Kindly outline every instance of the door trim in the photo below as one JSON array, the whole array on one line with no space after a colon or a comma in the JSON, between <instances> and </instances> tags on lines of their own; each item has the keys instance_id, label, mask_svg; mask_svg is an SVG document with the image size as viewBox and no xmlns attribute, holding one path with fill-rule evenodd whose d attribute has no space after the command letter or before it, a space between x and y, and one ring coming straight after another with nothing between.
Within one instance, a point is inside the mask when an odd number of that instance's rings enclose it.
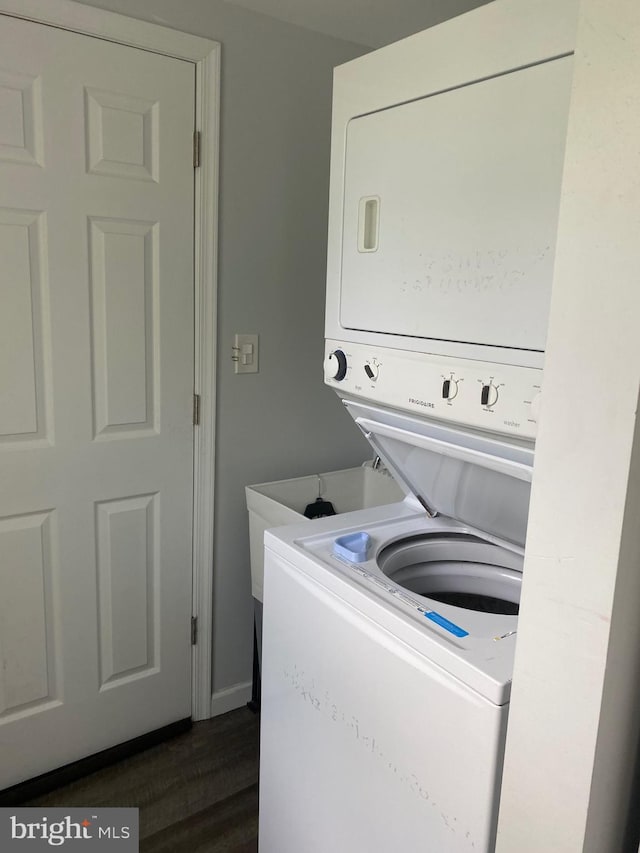
<instances>
[{"instance_id":1,"label":"door trim","mask_svg":"<svg viewBox=\"0 0 640 853\"><path fill-rule=\"evenodd\" d=\"M212 688L214 490L215 464L217 267L220 70L221 43L108 11L82 5L71 0L0 0L0 14L48 25L150 51L194 63L196 78L195 129L200 131L202 140L199 168L195 169L194 268L195 305L194 332L194 393L200 394L200 422L194 433L193 580L193 615L197 617L198 639L192 650L192 716L195 721L211 717Z\"/></svg>"}]
</instances>

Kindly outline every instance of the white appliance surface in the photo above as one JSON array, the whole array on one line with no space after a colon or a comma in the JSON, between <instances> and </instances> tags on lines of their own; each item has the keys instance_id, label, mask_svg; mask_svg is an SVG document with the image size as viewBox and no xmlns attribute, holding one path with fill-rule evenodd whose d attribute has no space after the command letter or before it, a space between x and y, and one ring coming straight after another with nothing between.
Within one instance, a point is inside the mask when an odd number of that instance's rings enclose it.
<instances>
[{"instance_id":1,"label":"white appliance surface","mask_svg":"<svg viewBox=\"0 0 640 853\"><path fill-rule=\"evenodd\" d=\"M474 528L447 518L428 519L418 503L409 498L402 503L358 511L341 516L341 527L332 518L317 520L309 534L310 526L304 523L268 531L265 535L266 560L272 552L304 571L334 593L419 652L427 656L445 670L495 704L500 705L508 701L518 616L474 611L439 602L406 590L384 574L376 562L385 546L426 534L434 537L466 540L473 537L507 550L521 560L523 549L486 535ZM333 545L336 539L354 532L368 532L372 541L368 560L358 563L351 563L333 554ZM445 627L425 617L434 613L442 617ZM455 628L467 635L460 638Z\"/></svg>"},{"instance_id":2,"label":"white appliance surface","mask_svg":"<svg viewBox=\"0 0 640 853\"><path fill-rule=\"evenodd\" d=\"M494 848L536 430L541 402L542 371L576 27L570 1L503 0L338 68L334 87L324 376L407 495L404 502L266 532L260 790L260 853L491 853Z\"/></svg>"},{"instance_id":3,"label":"white appliance surface","mask_svg":"<svg viewBox=\"0 0 640 853\"><path fill-rule=\"evenodd\" d=\"M334 74L325 335L329 339L405 351L538 368L542 368L571 83L577 8L576 0L499 0L337 68Z\"/></svg>"},{"instance_id":4,"label":"white appliance surface","mask_svg":"<svg viewBox=\"0 0 640 853\"><path fill-rule=\"evenodd\" d=\"M534 454L531 446L520 446L501 439L406 415L358 401L345 401L346 408L406 493L413 496L429 515L454 518L480 531L492 540L522 547L525 541Z\"/></svg>"},{"instance_id":5,"label":"white appliance surface","mask_svg":"<svg viewBox=\"0 0 640 853\"><path fill-rule=\"evenodd\" d=\"M347 130L340 310L340 324L345 328L409 337L540 351L544 350L551 286L573 57L564 57L350 120Z\"/></svg>"},{"instance_id":6,"label":"white appliance surface","mask_svg":"<svg viewBox=\"0 0 640 853\"><path fill-rule=\"evenodd\" d=\"M503 433L525 440L535 438L541 401L542 369L417 353L346 341L326 340L325 345L324 379L340 396L365 398L379 404L485 431Z\"/></svg>"},{"instance_id":7,"label":"white appliance surface","mask_svg":"<svg viewBox=\"0 0 640 853\"><path fill-rule=\"evenodd\" d=\"M431 611L428 601L394 586L377 567L375 557L356 567L332 556L332 543L338 535L366 529L375 541L374 556L389 541L428 530L434 533L466 532L454 522L429 519L410 497L401 504L365 510L340 517L345 527L335 529L335 519L321 519L310 537L306 524L266 533L264 650L261 734L260 853L356 853L360 851L487 851L493 847L517 617L473 612L435 602L431 605L446 623L469 630L462 638L428 619L416 606Z\"/></svg>"},{"instance_id":8,"label":"white appliance surface","mask_svg":"<svg viewBox=\"0 0 640 853\"><path fill-rule=\"evenodd\" d=\"M425 850L452 853L493 849L517 624L517 609L491 612L459 605L442 593L453 589L518 602L533 453L531 447L352 400L346 406L408 493L403 502L269 531L265 535L265 563L260 810L260 853L350 853L354 851ZM356 562L336 553L336 544L368 536L369 550ZM432 597L422 589L422 582L432 583Z\"/></svg>"}]
</instances>

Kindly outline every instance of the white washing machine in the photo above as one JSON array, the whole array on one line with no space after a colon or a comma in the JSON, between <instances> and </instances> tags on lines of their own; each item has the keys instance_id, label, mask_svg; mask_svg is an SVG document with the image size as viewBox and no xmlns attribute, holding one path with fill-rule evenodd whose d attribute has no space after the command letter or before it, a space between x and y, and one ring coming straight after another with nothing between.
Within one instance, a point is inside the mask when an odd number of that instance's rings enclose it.
<instances>
[{"instance_id":1,"label":"white washing machine","mask_svg":"<svg viewBox=\"0 0 640 853\"><path fill-rule=\"evenodd\" d=\"M324 519L309 525L282 528L266 533L260 808L260 850L264 853L341 853L401 851L491 851L494 846L522 573L523 554L534 453L532 443L415 416L369 402L345 397L345 406L408 495L402 503ZM421 370L426 385L441 386L442 366L433 360L430 371ZM513 377L514 395L530 400L535 386L519 385ZM460 382L475 378L460 367Z\"/></svg>"},{"instance_id":2,"label":"white washing machine","mask_svg":"<svg viewBox=\"0 0 640 853\"><path fill-rule=\"evenodd\" d=\"M265 565L259 843L261 853L460 853L494 848L543 364L570 87L575 20L573 3L522 0L494 3L337 69L334 85L325 364L325 378L406 493L404 502L269 532L265 535Z\"/></svg>"},{"instance_id":3,"label":"white washing machine","mask_svg":"<svg viewBox=\"0 0 640 853\"><path fill-rule=\"evenodd\" d=\"M342 515L340 528L331 517L310 525L287 527L266 534L260 810L260 850L276 853L355 853L359 851L487 851L493 848L516 631L533 450L362 404L348 406L407 488L410 481L417 491L400 504ZM391 444L402 445L402 453L394 456Z\"/></svg>"}]
</instances>

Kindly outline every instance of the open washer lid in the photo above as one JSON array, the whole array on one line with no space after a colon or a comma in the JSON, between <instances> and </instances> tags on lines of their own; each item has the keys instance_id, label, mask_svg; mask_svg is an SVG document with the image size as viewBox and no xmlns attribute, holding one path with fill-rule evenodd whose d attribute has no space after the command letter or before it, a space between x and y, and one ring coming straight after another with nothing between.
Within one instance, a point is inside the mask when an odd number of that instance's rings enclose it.
<instances>
[{"instance_id":1,"label":"open washer lid","mask_svg":"<svg viewBox=\"0 0 640 853\"><path fill-rule=\"evenodd\" d=\"M534 453L533 446L522 445L417 418L343 398L343 403L369 442L407 493L414 495L430 516L443 515L457 520L499 540L523 547L525 542Z\"/></svg>"}]
</instances>

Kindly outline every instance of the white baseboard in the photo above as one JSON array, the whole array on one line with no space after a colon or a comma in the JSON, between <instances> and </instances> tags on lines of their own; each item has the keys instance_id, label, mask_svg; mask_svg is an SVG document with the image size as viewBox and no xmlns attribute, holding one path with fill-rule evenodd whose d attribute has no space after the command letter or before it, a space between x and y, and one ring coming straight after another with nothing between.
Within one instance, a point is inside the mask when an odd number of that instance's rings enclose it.
<instances>
[{"instance_id":1,"label":"white baseboard","mask_svg":"<svg viewBox=\"0 0 640 853\"><path fill-rule=\"evenodd\" d=\"M251 699L252 687L252 682L243 682L221 690L213 692L211 699L211 716L217 716L246 705Z\"/></svg>"}]
</instances>

